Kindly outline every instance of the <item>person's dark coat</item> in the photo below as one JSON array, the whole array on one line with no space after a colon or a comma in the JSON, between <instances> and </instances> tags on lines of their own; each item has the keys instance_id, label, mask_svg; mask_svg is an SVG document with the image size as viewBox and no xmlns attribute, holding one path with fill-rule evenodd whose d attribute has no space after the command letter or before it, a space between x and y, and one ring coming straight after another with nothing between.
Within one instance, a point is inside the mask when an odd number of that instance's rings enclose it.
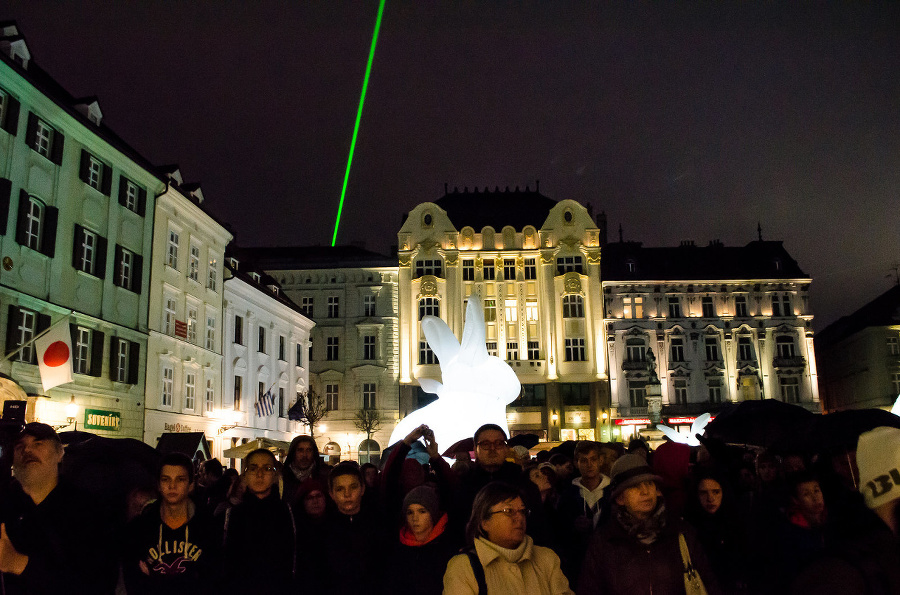
<instances>
[{"instance_id":1,"label":"person's dark coat","mask_svg":"<svg viewBox=\"0 0 900 595\"><path fill-rule=\"evenodd\" d=\"M307 474L303 474L301 477L287 464L284 465L282 471L282 499L290 504L293 509L297 509L303 506L299 501L299 493L301 484L308 479L316 479L327 485L330 468L319 460L316 460Z\"/></svg>"},{"instance_id":2,"label":"person's dark coat","mask_svg":"<svg viewBox=\"0 0 900 595\"><path fill-rule=\"evenodd\" d=\"M390 536L385 529L383 516L377 509L363 508L357 515L346 515L334 509L329 510L322 541L323 564L318 570L317 582L325 587L323 591L335 595L356 595L361 594L376 595L384 592L384 567L387 547L385 545L391 543Z\"/></svg>"},{"instance_id":3,"label":"person's dark coat","mask_svg":"<svg viewBox=\"0 0 900 595\"><path fill-rule=\"evenodd\" d=\"M126 527L122 565L126 588L129 595L201 595L215 592L215 580L220 568L221 534L210 514L192 503L188 521L180 527L172 529L161 518L161 501L156 501L147 505L139 516ZM147 575L141 569L141 561L146 566Z\"/></svg>"},{"instance_id":4,"label":"person's dark coat","mask_svg":"<svg viewBox=\"0 0 900 595\"><path fill-rule=\"evenodd\" d=\"M291 506L280 499L275 489L266 498L259 498L249 493L245 495L241 503L228 510L225 516L223 585L225 592L246 595L267 595L271 593L292 592L296 570L296 527Z\"/></svg>"},{"instance_id":5,"label":"person's dark coat","mask_svg":"<svg viewBox=\"0 0 900 595\"><path fill-rule=\"evenodd\" d=\"M560 557L562 570L573 584L581 572L581 565L595 528L593 511L588 507L581 493L581 485L572 483L561 490L556 506L554 539L555 545L554 549ZM604 496L596 503L600 514L597 526L604 524L609 515L609 480L605 479Z\"/></svg>"},{"instance_id":6,"label":"person's dark coat","mask_svg":"<svg viewBox=\"0 0 900 595\"><path fill-rule=\"evenodd\" d=\"M408 595L440 595L443 591L443 577L448 561L459 552L460 545L446 529L448 517L445 513L433 532L434 537L425 544L419 545L410 540L408 531L401 529L399 539L395 538L395 547L387 563L389 570L386 579L388 586L387 592Z\"/></svg>"},{"instance_id":7,"label":"person's dark coat","mask_svg":"<svg viewBox=\"0 0 900 595\"><path fill-rule=\"evenodd\" d=\"M719 593L717 581L693 529L686 523L676 518L670 518L653 543L646 545L627 533L623 526L615 518L611 518L606 524L599 528L593 536L583 563L582 573L576 589L577 595L601 595L670 594L684 593L684 576L678 536L680 532L684 535L689 549L692 564L699 573L709 594L713 595Z\"/></svg>"},{"instance_id":8,"label":"person's dark coat","mask_svg":"<svg viewBox=\"0 0 900 595\"><path fill-rule=\"evenodd\" d=\"M28 563L22 575L2 574L6 595L56 595L63 593L74 595L101 595L114 592L116 580L116 563L113 548L113 527L109 517L95 507L86 496L62 480L38 506L14 480L0 502L0 522L4 523L8 537L18 552L29 556Z\"/></svg>"}]
</instances>

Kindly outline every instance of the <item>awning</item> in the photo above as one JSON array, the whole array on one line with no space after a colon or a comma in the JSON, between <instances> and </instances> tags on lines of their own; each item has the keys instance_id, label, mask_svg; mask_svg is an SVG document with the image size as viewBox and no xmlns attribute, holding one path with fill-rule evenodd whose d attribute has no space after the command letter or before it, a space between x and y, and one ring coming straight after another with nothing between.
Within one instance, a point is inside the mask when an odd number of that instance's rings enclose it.
<instances>
[{"instance_id":1,"label":"awning","mask_svg":"<svg viewBox=\"0 0 900 595\"><path fill-rule=\"evenodd\" d=\"M247 443L226 450L222 453L224 458L244 458L253 451L262 448L275 452L280 452L285 455L290 447L290 443L265 437L258 437L247 442Z\"/></svg>"},{"instance_id":2,"label":"awning","mask_svg":"<svg viewBox=\"0 0 900 595\"><path fill-rule=\"evenodd\" d=\"M173 452L183 453L192 459L207 460L212 458L204 432L188 432L186 433L163 433L160 438L156 447L157 451L164 455Z\"/></svg>"}]
</instances>

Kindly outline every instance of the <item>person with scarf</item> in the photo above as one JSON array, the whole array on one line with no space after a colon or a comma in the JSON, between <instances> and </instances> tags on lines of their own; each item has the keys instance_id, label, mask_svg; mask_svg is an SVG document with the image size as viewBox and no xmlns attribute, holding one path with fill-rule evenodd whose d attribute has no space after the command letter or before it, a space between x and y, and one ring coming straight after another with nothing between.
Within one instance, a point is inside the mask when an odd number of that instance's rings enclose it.
<instances>
[{"instance_id":1,"label":"person with scarf","mask_svg":"<svg viewBox=\"0 0 900 595\"><path fill-rule=\"evenodd\" d=\"M327 483L329 467L322 462L317 445L314 438L308 435L298 435L291 441L282 471L282 478L283 488L282 499L289 504L295 510L299 510L302 506L299 500L300 487L306 480L317 479L323 484Z\"/></svg>"},{"instance_id":2,"label":"person with scarf","mask_svg":"<svg viewBox=\"0 0 900 595\"><path fill-rule=\"evenodd\" d=\"M631 595L657 593L676 594L685 592L684 570L679 537L683 535L689 551L691 565L699 574L709 595L719 594L719 589L714 575L692 528L678 518L669 516L660 489L661 477L654 475L643 456L628 454L618 459L612 469L610 496L612 504L611 519L599 528L592 538L586 554L577 588L578 595Z\"/></svg>"}]
</instances>

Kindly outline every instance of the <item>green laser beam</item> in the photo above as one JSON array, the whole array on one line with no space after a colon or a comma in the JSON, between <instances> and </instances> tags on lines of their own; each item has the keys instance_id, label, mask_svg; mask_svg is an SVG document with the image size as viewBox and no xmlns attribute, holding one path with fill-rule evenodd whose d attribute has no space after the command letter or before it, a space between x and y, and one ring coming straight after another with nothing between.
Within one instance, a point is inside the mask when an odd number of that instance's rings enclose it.
<instances>
[{"instance_id":1,"label":"green laser beam","mask_svg":"<svg viewBox=\"0 0 900 595\"><path fill-rule=\"evenodd\" d=\"M380 29L384 7L386 0L380 0L379 7L371 44L355 123L344 179L331 246L334 247L336 243L338 230L346 193L356 143L368 84L378 37Z\"/></svg>"}]
</instances>

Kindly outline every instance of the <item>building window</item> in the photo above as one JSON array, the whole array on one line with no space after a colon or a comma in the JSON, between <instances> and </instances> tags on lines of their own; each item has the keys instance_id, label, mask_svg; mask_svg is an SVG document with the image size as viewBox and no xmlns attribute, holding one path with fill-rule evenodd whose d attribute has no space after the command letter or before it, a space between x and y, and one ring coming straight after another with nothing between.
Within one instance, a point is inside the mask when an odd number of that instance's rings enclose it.
<instances>
[{"instance_id":1,"label":"building window","mask_svg":"<svg viewBox=\"0 0 900 595\"><path fill-rule=\"evenodd\" d=\"M687 381L683 379L675 379L673 383L674 403L680 405L687 405Z\"/></svg>"},{"instance_id":2,"label":"building window","mask_svg":"<svg viewBox=\"0 0 900 595\"><path fill-rule=\"evenodd\" d=\"M141 269L140 264L141 260L135 253L116 244L116 251L114 256L115 262L115 269L114 284L127 290L139 293L139 283L137 282L141 273Z\"/></svg>"},{"instance_id":3,"label":"building window","mask_svg":"<svg viewBox=\"0 0 900 595\"><path fill-rule=\"evenodd\" d=\"M528 300L525 305L526 321L531 322L537 321L539 316L538 303L536 300Z\"/></svg>"},{"instance_id":4,"label":"building window","mask_svg":"<svg viewBox=\"0 0 900 595\"><path fill-rule=\"evenodd\" d=\"M327 299L327 318L338 318L340 309L340 300L338 296L329 296Z\"/></svg>"},{"instance_id":5,"label":"building window","mask_svg":"<svg viewBox=\"0 0 900 595\"><path fill-rule=\"evenodd\" d=\"M800 393L799 378L793 377L785 377L780 379L780 385L782 400L787 403L798 404L800 401Z\"/></svg>"},{"instance_id":6,"label":"building window","mask_svg":"<svg viewBox=\"0 0 900 595\"><path fill-rule=\"evenodd\" d=\"M518 311L517 302L516 300L505 300L505 322L516 322L518 319L517 315Z\"/></svg>"},{"instance_id":7,"label":"building window","mask_svg":"<svg viewBox=\"0 0 900 595\"><path fill-rule=\"evenodd\" d=\"M583 270L582 257L578 256L573 256L569 257L557 257L557 274L560 275L570 272L575 272L583 275Z\"/></svg>"},{"instance_id":8,"label":"building window","mask_svg":"<svg viewBox=\"0 0 900 595\"><path fill-rule=\"evenodd\" d=\"M45 205L37 199L29 196L26 203L26 208L24 220L24 241L21 243L31 249L42 252L42 236L45 211Z\"/></svg>"},{"instance_id":9,"label":"building window","mask_svg":"<svg viewBox=\"0 0 900 595\"><path fill-rule=\"evenodd\" d=\"M14 99L7 93L0 88L0 127L11 135L15 136L17 131L19 108L19 102Z\"/></svg>"},{"instance_id":10,"label":"building window","mask_svg":"<svg viewBox=\"0 0 900 595\"><path fill-rule=\"evenodd\" d=\"M495 280L495 263L494 259L484 259L483 262L482 273L483 271L483 280L487 281L490 280Z\"/></svg>"},{"instance_id":11,"label":"building window","mask_svg":"<svg viewBox=\"0 0 900 595\"><path fill-rule=\"evenodd\" d=\"M518 346L518 341L507 341L507 350L506 357L507 361L513 361L519 359Z\"/></svg>"},{"instance_id":12,"label":"building window","mask_svg":"<svg viewBox=\"0 0 900 595\"><path fill-rule=\"evenodd\" d=\"M166 265L177 270L179 242L179 234L173 230L169 230L168 236Z\"/></svg>"},{"instance_id":13,"label":"building window","mask_svg":"<svg viewBox=\"0 0 900 595\"><path fill-rule=\"evenodd\" d=\"M416 262L415 271L415 279L426 275L432 275L438 277L442 277L442 261L439 259L428 259L424 260L420 260Z\"/></svg>"},{"instance_id":14,"label":"building window","mask_svg":"<svg viewBox=\"0 0 900 595\"><path fill-rule=\"evenodd\" d=\"M795 346L793 337L789 336L778 336L776 339L776 345L777 357L782 358L791 358L795 357Z\"/></svg>"},{"instance_id":15,"label":"building window","mask_svg":"<svg viewBox=\"0 0 900 595\"><path fill-rule=\"evenodd\" d=\"M105 274L106 239L76 224L74 235L73 264L76 269L96 277L103 278Z\"/></svg>"},{"instance_id":16,"label":"building window","mask_svg":"<svg viewBox=\"0 0 900 595\"><path fill-rule=\"evenodd\" d=\"M629 297L627 296L623 298L623 316L627 319L632 319L643 318L643 297L639 296L633 296Z\"/></svg>"},{"instance_id":17,"label":"building window","mask_svg":"<svg viewBox=\"0 0 900 595\"><path fill-rule=\"evenodd\" d=\"M258 326L258 353L267 353L266 329L262 326Z\"/></svg>"},{"instance_id":18,"label":"building window","mask_svg":"<svg viewBox=\"0 0 900 595\"><path fill-rule=\"evenodd\" d=\"M735 296L735 316L741 318L745 318L749 316L747 301L747 297L743 295Z\"/></svg>"},{"instance_id":19,"label":"building window","mask_svg":"<svg viewBox=\"0 0 900 595\"><path fill-rule=\"evenodd\" d=\"M376 360L376 335L367 335L363 337L363 360Z\"/></svg>"},{"instance_id":20,"label":"building window","mask_svg":"<svg viewBox=\"0 0 900 595\"><path fill-rule=\"evenodd\" d=\"M585 338L565 338L565 361L586 361L585 344Z\"/></svg>"},{"instance_id":21,"label":"building window","mask_svg":"<svg viewBox=\"0 0 900 595\"><path fill-rule=\"evenodd\" d=\"M363 316L372 317L376 315L376 295L363 295Z\"/></svg>"},{"instance_id":22,"label":"building window","mask_svg":"<svg viewBox=\"0 0 900 595\"><path fill-rule=\"evenodd\" d=\"M642 339L628 339L626 342L626 362L646 362L646 345Z\"/></svg>"},{"instance_id":23,"label":"building window","mask_svg":"<svg viewBox=\"0 0 900 595\"><path fill-rule=\"evenodd\" d=\"M337 361L339 358L339 337L334 336L326 338L326 361Z\"/></svg>"},{"instance_id":24,"label":"building window","mask_svg":"<svg viewBox=\"0 0 900 595\"><path fill-rule=\"evenodd\" d=\"M12 348L23 346L19 351L16 360L25 362L36 363L34 347L32 341L35 335L37 314L33 311L22 308L18 308L14 311L10 308L10 317L8 320L8 326L15 329L13 337L13 344L7 344L7 352Z\"/></svg>"},{"instance_id":25,"label":"building window","mask_svg":"<svg viewBox=\"0 0 900 595\"><path fill-rule=\"evenodd\" d=\"M234 321L234 343L240 345L244 345L243 334L243 319L241 316L235 315Z\"/></svg>"},{"instance_id":26,"label":"building window","mask_svg":"<svg viewBox=\"0 0 900 595\"><path fill-rule=\"evenodd\" d=\"M439 363L437 357L431 349L426 341L419 341L419 364L424 365Z\"/></svg>"},{"instance_id":27,"label":"building window","mask_svg":"<svg viewBox=\"0 0 900 595\"><path fill-rule=\"evenodd\" d=\"M494 342L486 342L486 349L489 355L494 357L498 356L498 346L497 342L493 341Z\"/></svg>"},{"instance_id":28,"label":"building window","mask_svg":"<svg viewBox=\"0 0 900 595\"><path fill-rule=\"evenodd\" d=\"M174 385L174 368L166 364L162 369L161 400L161 405L164 407L171 407L173 403Z\"/></svg>"},{"instance_id":29,"label":"building window","mask_svg":"<svg viewBox=\"0 0 900 595\"><path fill-rule=\"evenodd\" d=\"M140 198L141 194L140 189L134 182L123 177L121 180L122 186L120 203L126 208L132 212L139 213L140 207Z\"/></svg>"},{"instance_id":30,"label":"building window","mask_svg":"<svg viewBox=\"0 0 900 595\"><path fill-rule=\"evenodd\" d=\"M206 381L206 410L211 412L214 408L214 398L215 394L213 380L208 378Z\"/></svg>"},{"instance_id":31,"label":"building window","mask_svg":"<svg viewBox=\"0 0 900 595\"><path fill-rule=\"evenodd\" d=\"M196 306L189 306L187 309L187 334L186 338L189 343L193 344L197 344L198 311Z\"/></svg>"},{"instance_id":32,"label":"building window","mask_svg":"<svg viewBox=\"0 0 900 595\"><path fill-rule=\"evenodd\" d=\"M313 305L314 301L313 297L302 297L300 305L301 313L308 318L312 318L313 314Z\"/></svg>"},{"instance_id":33,"label":"building window","mask_svg":"<svg viewBox=\"0 0 900 595\"><path fill-rule=\"evenodd\" d=\"M670 361L675 362L684 362L684 340L680 337L672 337L670 341Z\"/></svg>"},{"instance_id":34,"label":"building window","mask_svg":"<svg viewBox=\"0 0 900 595\"><path fill-rule=\"evenodd\" d=\"M285 392L283 387L279 387L278 392L278 418L285 418Z\"/></svg>"},{"instance_id":35,"label":"building window","mask_svg":"<svg viewBox=\"0 0 900 595\"><path fill-rule=\"evenodd\" d=\"M628 388L630 407L640 408L647 407L646 392L645 382L641 381L628 381Z\"/></svg>"},{"instance_id":36,"label":"building window","mask_svg":"<svg viewBox=\"0 0 900 595\"><path fill-rule=\"evenodd\" d=\"M193 244L190 246L189 263L189 279L199 282L200 258L200 247Z\"/></svg>"},{"instance_id":37,"label":"building window","mask_svg":"<svg viewBox=\"0 0 900 595\"><path fill-rule=\"evenodd\" d=\"M286 361L286 338L283 336L279 336L278 359L281 361Z\"/></svg>"},{"instance_id":38,"label":"building window","mask_svg":"<svg viewBox=\"0 0 900 595\"><path fill-rule=\"evenodd\" d=\"M546 386L542 384L522 384L522 394L518 400L513 404L518 407L538 407L546 405Z\"/></svg>"},{"instance_id":39,"label":"building window","mask_svg":"<svg viewBox=\"0 0 900 595\"><path fill-rule=\"evenodd\" d=\"M772 317L784 317L791 316L793 313L790 294L785 294L781 295L777 294L772 294Z\"/></svg>"},{"instance_id":40,"label":"building window","mask_svg":"<svg viewBox=\"0 0 900 595\"><path fill-rule=\"evenodd\" d=\"M207 315L206 330L206 339L205 346L207 350L215 351L216 347L216 316Z\"/></svg>"},{"instance_id":41,"label":"building window","mask_svg":"<svg viewBox=\"0 0 900 595\"><path fill-rule=\"evenodd\" d=\"M217 289L217 259L210 259L208 265L208 272L207 287L209 290L216 291Z\"/></svg>"},{"instance_id":42,"label":"building window","mask_svg":"<svg viewBox=\"0 0 900 595\"><path fill-rule=\"evenodd\" d=\"M462 262L462 275L463 281L474 281L475 277L474 259L464 259Z\"/></svg>"},{"instance_id":43,"label":"building window","mask_svg":"<svg viewBox=\"0 0 900 595\"><path fill-rule=\"evenodd\" d=\"M719 345L717 337L707 337L705 341L706 361L720 361Z\"/></svg>"},{"instance_id":44,"label":"building window","mask_svg":"<svg viewBox=\"0 0 900 595\"><path fill-rule=\"evenodd\" d=\"M510 281L514 281L516 278L516 270L515 259L504 259L503 263L504 271L504 280Z\"/></svg>"},{"instance_id":45,"label":"building window","mask_svg":"<svg viewBox=\"0 0 900 595\"><path fill-rule=\"evenodd\" d=\"M559 388L560 402L565 406L590 406L590 385L586 383L560 383Z\"/></svg>"},{"instance_id":46,"label":"building window","mask_svg":"<svg viewBox=\"0 0 900 595\"><path fill-rule=\"evenodd\" d=\"M484 302L484 316L485 322L492 322L496 321L496 300L492 299L486 299Z\"/></svg>"},{"instance_id":47,"label":"building window","mask_svg":"<svg viewBox=\"0 0 900 595\"><path fill-rule=\"evenodd\" d=\"M421 320L427 315L439 317L440 313L439 302L439 298L427 297L419 300L419 320Z\"/></svg>"},{"instance_id":48,"label":"building window","mask_svg":"<svg viewBox=\"0 0 900 595\"><path fill-rule=\"evenodd\" d=\"M335 384L326 384L325 389L326 409L329 411L335 411L339 409L339 385Z\"/></svg>"},{"instance_id":49,"label":"building window","mask_svg":"<svg viewBox=\"0 0 900 595\"><path fill-rule=\"evenodd\" d=\"M61 153L62 136L45 121L36 117L33 113L29 115L29 128L32 130L28 144L30 148L39 154L59 164L59 159L54 158L56 153Z\"/></svg>"},{"instance_id":50,"label":"building window","mask_svg":"<svg viewBox=\"0 0 900 595\"><path fill-rule=\"evenodd\" d=\"M525 258L524 261L524 276L526 280L532 280L536 279L537 275L536 259L532 258Z\"/></svg>"},{"instance_id":51,"label":"building window","mask_svg":"<svg viewBox=\"0 0 900 595\"><path fill-rule=\"evenodd\" d=\"M712 318L716 316L715 311L714 304L712 296L703 296L701 300L702 317L707 318Z\"/></svg>"},{"instance_id":52,"label":"building window","mask_svg":"<svg viewBox=\"0 0 900 595\"><path fill-rule=\"evenodd\" d=\"M751 337L747 336L738 336L738 359L741 361L750 361L754 359L753 354L753 350Z\"/></svg>"},{"instance_id":53,"label":"building window","mask_svg":"<svg viewBox=\"0 0 900 595\"><path fill-rule=\"evenodd\" d=\"M166 297L164 312L164 318L163 331L165 335L174 336L176 324L176 300L172 297Z\"/></svg>"},{"instance_id":54,"label":"building window","mask_svg":"<svg viewBox=\"0 0 900 595\"><path fill-rule=\"evenodd\" d=\"M233 407L233 409L237 411L241 410L242 394L242 388L243 378L240 376L235 376L234 379Z\"/></svg>"},{"instance_id":55,"label":"building window","mask_svg":"<svg viewBox=\"0 0 900 595\"><path fill-rule=\"evenodd\" d=\"M97 190L102 190L102 181L104 170L104 164L93 156L94 155L87 154L86 183Z\"/></svg>"},{"instance_id":56,"label":"building window","mask_svg":"<svg viewBox=\"0 0 900 595\"><path fill-rule=\"evenodd\" d=\"M583 299L581 295L570 294L563 296L562 306L563 312L563 318L583 318L584 314Z\"/></svg>"},{"instance_id":57,"label":"building window","mask_svg":"<svg viewBox=\"0 0 900 595\"><path fill-rule=\"evenodd\" d=\"M304 353L303 345L297 342L295 352L296 350L295 357L296 359L295 364L298 368L303 366L303 351Z\"/></svg>"},{"instance_id":58,"label":"building window","mask_svg":"<svg viewBox=\"0 0 900 595\"><path fill-rule=\"evenodd\" d=\"M193 412L195 405L195 397L196 377L195 373L189 372L185 374L184 410L185 409Z\"/></svg>"},{"instance_id":59,"label":"building window","mask_svg":"<svg viewBox=\"0 0 900 595\"><path fill-rule=\"evenodd\" d=\"M708 381L708 388L709 402L714 404L718 403L722 403L722 380L717 378L710 378Z\"/></svg>"},{"instance_id":60,"label":"building window","mask_svg":"<svg viewBox=\"0 0 900 595\"><path fill-rule=\"evenodd\" d=\"M137 368L138 364L139 348L138 344L119 338L114 338L111 342L111 349L113 369L111 371L111 376L112 380L122 383L135 384L137 380Z\"/></svg>"},{"instance_id":61,"label":"building window","mask_svg":"<svg viewBox=\"0 0 900 595\"><path fill-rule=\"evenodd\" d=\"M540 348L539 341L527 341L528 356L528 360L534 361L536 360L540 360Z\"/></svg>"},{"instance_id":62,"label":"building window","mask_svg":"<svg viewBox=\"0 0 900 595\"><path fill-rule=\"evenodd\" d=\"M900 395L900 373L893 373L891 379L892 377L892 382L893 392L891 396L896 395Z\"/></svg>"},{"instance_id":63,"label":"building window","mask_svg":"<svg viewBox=\"0 0 900 595\"><path fill-rule=\"evenodd\" d=\"M887 348L889 355L900 355L900 341L897 336L891 336L886 339Z\"/></svg>"},{"instance_id":64,"label":"building window","mask_svg":"<svg viewBox=\"0 0 900 595\"><path fill-rule=\"evenodd\" d=\"M376 409L376 383L364 383L362 387L363 407L365 409Z\"/></svg>"},{"instance_id":65,"label":"building window","mask_svg":"<svg viewBox=\"0 0 900 595\"><path fill-rule=\"evenodd\" d=\"M681 302L679 297L674 296L670 296L667 298L668 306L668 314L669 318L682 318Z\"/></svg>"}]
</instances>

